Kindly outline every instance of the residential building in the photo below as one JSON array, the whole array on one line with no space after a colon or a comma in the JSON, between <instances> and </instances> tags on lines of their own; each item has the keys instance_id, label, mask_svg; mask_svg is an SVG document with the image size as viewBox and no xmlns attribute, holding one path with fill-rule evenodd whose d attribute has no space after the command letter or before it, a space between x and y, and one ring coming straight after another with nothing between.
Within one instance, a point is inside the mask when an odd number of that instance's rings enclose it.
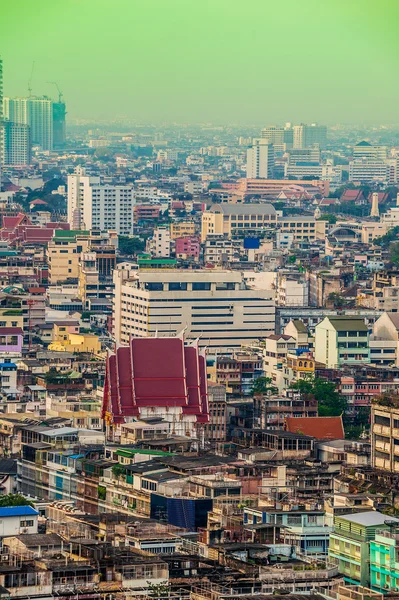
<instances>
[{"instance_id":1,"label":"residential building","mask_svg":"<svg viewBox=\"0 0 399 600\"><path fill-rule=\"evenodd\" d=\"M204 439L212 445L217 442L226 440L227 430L227 416L226 393L226 389L225 385L207 381L208 391L209 422L204 425Z\"/></svg>"},{"instance_id":2,"label":"residential building","mask_svg":"<svg viewBox=\"0 0 399 600\"><path fill-rule=\"evenodd\" d=\"M13 536L21 534L37 534L38 530L38 511L30 506L12 506L8 507L0 507L0 537L4 538L9 536Z\"/></svg>"},{"instance_id":3,"label":"residential building","mask_svg":"<svg viewBox=\"0 0 399 600\"><path fill-rule=\"evenodd\" d=\"M230 353L274 331L274 303L272 291L249 289L244 283L241 272L202 270L194 271L167 269L138 271L121 267L114 270L114 304L113 317L115 338L120 343L128 343L131 336L147 337L157 335L176 335L183 330L187 339L199 339L199 344L214 350Z\"/></svg>"},{"instance_id":4,"label":"residential building","mask_svg":"<svg viewBox=\"0 0 399 600\"><path fill-rule=\"evenodd\" d=\"M48 244L47 253L49 269L49 283L52 285L68 281L77 281L79 277L79 263L81 253L87 251L89 244L89 232L78 230L55 230L53 239Z\"/></svg>"},{"instance_id":5,"label":"residential building","mask_svg":"<svg viewBox=\"0 0 399 600\"><path fill-rule=\"evenodd\" d=\"M302 124L300 125L293 126L293 148L298 149L308 148L317 144L323 149L327 143L327 127L316 124L306 125Z\"/></svg>"},{"instance_id":6,"label":"residential building","mask_svg":"<svg viewBox=\"0 0 399 600\"><path fill-rule=\"evenodd\" d=\"M196 232L196 224L192 221L188 221L176 221L171 223L170 228L170 237L173 241L178 238L195 236Z\"/></svg>"},{"instance_id":7,"label":"residential building","mask_svg":"<svg viewBox=\"0 0 399 600\"><path fill-rule=\"evenodd\" d=\"M375 534L375 539L370 541L370 585L373 590L377 590L383 592L397 592L399 589L399 527L393 527L388 529L377 530Z\"/></svg>"},{"instance_id":8,"label":"residential building","mask_svg":"<svg viewBox=\"0 0 399 600\"><path fill-rule=\"evenodd\" d=\"M346 581L353 584L370 585L370 542L375 539L377 531L389 529L389 523L399 523L399 519L391 517L387 520L387 515L381 513L375 510L351 514L337 515L334 518L334 527L333 531L330 535L330 539L328 555L337 565L340 573L345 576Z\"/></svg>"},{"instance_id":9,"label":"residential building","mask_svg":"<svg viewBox=\"0 0 399 600\"><path fill-rule=\"evenodd\" d=\"M147 243L147 249L153 257L169 258L171 254L171 236L169 227L158 227L154 229L152 238L149 239Z\"/></svg>"},{"instance_id":10,"label":"residential building","mask_svg":"<svg viewBox=\"0 0 399 600\"><path fill-rule=\"evenodd\" d=\"M304 279L303 274L295 274L285 273L282 271L277 271L276 298L276 303L280 306L308 306L309 294L309 282Z\"/></svg>"},{"instance_id":11,"label":"residential building","mask_svg":"<svg viewBox=\"0 0 399 600\"><path fill-rule=\"evenodd\" d=\"M298 554L302 553L307 555L320 554L326 555L328 550L329 535L332 529L327 525L324 511L309 503L307 507L301 507L289 501L280 503L279 506L262 506L261 500L258 507L244 507L244 525L248 524L256 525L261 524L268 525L273 525L280 528L280 535L282 543L290 544Z\"/></svg>"},{"instance_id":12,"label":"residential building","mask_svg":"<svg viewBox=\"0 0 399 600\"><path fill-rule=\"evenodd\" d=\"M296 350L296 341L292 336L281 334L273 334L265 337L264 358L263 367L265 376L271 378L274 386L277 387L280 392L288 387L290 383L288 376L288 370L286 364L288 352Z\"/></svg>"},{"instance_id":13,"label":"residential building","mask_svg":"<svg viewBox=\"0 0 399 600\"><path fill-rule=\"evenodd\" d=\"M317 362L324 364L328 368L338 368L345 364L362 364L370 362L369 330L363 319L359 319L337 316L335 317L326 317L315 327L315 358Z\"/></svg>"},{"instance_id":14,"label":"residential building","mask_svg":"<svg viewBox=\"0 0 399 600\"><path fill-rule=\"evenodd\" d=\"M187 260L194 259L192 260L198 261L199 259L201 250L199 238L197 237L184 237L180 238L175 238L175 252L176 258Z\"/></svg>"},{"instance_id":15,"label":"residential building","mask_svg":"<svg viewBox=\"0 0 399 600\"><path fill-rule=\"evenodd\" d=\"M115 231L120 235L131 235L133 231L133 212L135 200L133 186L129 185L101 185L98 177L87 176L84 169L78 167L74 175L68 175L68 224L78 229L97 229L101 231Z\"/></svg>"},{"instance_id":16,"label":"residential building","mask_svg":"<svg viewBox=\"0 0 399 600\"><path fill-rule=\"evenodd\" d=\"M372 448L371 462L372 466L376 468L394 473L399 473L399 402L395 391L391 394L385 394L379 398L377 395L372 403L371 408L371 450Z\"/></svg>"},{"instance_id":17,"label":"residential building","mask_svg":"<svg viewBox=\"0 0 399 600\"><path fill-rule=\"evenodd\" d=\"M2 161L5 166L28 166L31 162L31 140L30 125L15 123L8 121L3 121L3 144Z\"/></svg>"},{"instance_id":18,"label":"residential building","mask_svg":"<svg viewBox=\"0 0 399 600\"><path fill-rule=\"evenodd\" d=\"M234 234L240 234L244 235L247 233L255 234L263 231L267 229L275 228L277 221L277 213L272 204L231 204L213 204L209 210L205 211L202 216L201 242L204 242L208 235L226 235L230 237Z\"/></svg>"},{"instance_id":19,"label":"residential building","mask_svg":"<svg viewBox=\"0 0 399 600\"><path fill-rule=\"evenodd\" d=\"M53 103L48 97L37 97L31 96L27 98L11 98L5 97L3 100L3 109L4 119L16 124L25 125L30 126L31 141L33 145L39 145L42 150L53 150Z\"/></svg>"},{"instance_id":20,"label":"residential building","mask_svg":"<svg viewBox=\"0 0 399 600\"><path fill-rule=\"evenodd\" d=\"M213 264L219 266L226 265L230 263L239 261L243 250L243 245L242 240L236 239L231 239L225 234L208 234L204 242L204 265Z\"/></svg>"},{"instance_id":21,"label":"residential building","mask_svg":"<svg viewBox=\"0 0 399 600\"><path fill-rule=\"evenodd\" d=\"M267 179L273 177L274 167L274 149L272 144L267 141L267 139L262 138L258 139L254 139L252 147L248 148L247 153L247 157L246 174L248 179Z\"/></svg>"}]
</instances>

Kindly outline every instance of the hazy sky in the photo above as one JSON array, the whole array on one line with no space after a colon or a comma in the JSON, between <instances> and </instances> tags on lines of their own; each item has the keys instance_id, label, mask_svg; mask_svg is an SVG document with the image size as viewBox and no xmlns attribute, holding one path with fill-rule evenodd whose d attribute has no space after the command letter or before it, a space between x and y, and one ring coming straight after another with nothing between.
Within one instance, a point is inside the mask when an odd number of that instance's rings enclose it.
<instances>
[{"instance_id":1,"label":"hazy sky","mask_svg":"<svg viewBox=\"0 0 399 600\"><path fill-rule=\"evenodd\" d=\"M207 120L215 122L270 124L275 122L294 121L399 123L399 0L0 0L0 55L3 59L5 95L26 95L33 59L35 63L32 88L35 94L55 94L55 89L46 81L57 81L64 93L69 115L73 117L112 119L123 115L141 122L175 121L196 122Z\"/></svg>"}]
</instances>

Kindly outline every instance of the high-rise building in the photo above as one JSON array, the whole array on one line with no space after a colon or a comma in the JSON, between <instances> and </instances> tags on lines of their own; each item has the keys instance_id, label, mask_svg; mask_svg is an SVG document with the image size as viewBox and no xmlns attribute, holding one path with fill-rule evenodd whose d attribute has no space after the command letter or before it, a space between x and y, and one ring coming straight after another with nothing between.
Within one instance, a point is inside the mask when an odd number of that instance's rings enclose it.
<instances>
[{"instance_id":1,"label":"high-rise building","mask_svg":"<svg viewBox=\"0 0 399 600\"><path fill-rule=\"evenodd\" d=\"M133 211L135 199L133 185L101 185L99 177L86 176L84 169L78 168L75 174L68 176L68 221L72 227L82 229L98 229L102 231L115 231L121 235L131 235L133 231Z\"/></svg>"},{"instance_id":2,"label":"high-rise building","mask_svg":"<svg viewBox=\"0 0 399 600\"><path fill-rule=\"evenodd\" d=\"M273 144L269 143L268 139L254 139L252 147L248 148L247 153L247 163L246 170L247 178L252 179L262 178L265 179L272 178L274 169L274 151Z\"/></svg>"},{"instance_id":3,"label":"high-rise building","mask_svg":"<svg viewBox=\"0 0 399 600\"><path fill-rule=\"evenodd\" d=\"M261 134L261 138L266 140L273 145L276 152L283 152L288 149L292 148L293 142L293 130L289 122L285 127L269 126L262 129Z\"/></svg>"},{"instance_id":4,"label":"high-rise building","mask_svg":"<svg viewBox=\"0 0 399 600\"><path fill-rule=\"evenodd\" d=\"M317 144L322 148L326 147L327 141L327 127L316 124L308 125L302 124L293 127L293 148L307 148Z\"/></svg>"},{"instance_id":5,"label":"high-rise building","mask_svg":"<svg viewBox=\"0 0 399 600\"><path fill-rule=\"evenodd\" d=\"M53 102L53 144L54 148L61 148L65 145L66 137L66 106L64 102L58 101L60 102Z\"/></svg>"},{"instance_id":6,"label":"high-rise building","mask_svg":"<svg viewBox=\"0 0 399 600\"><path fill-rule=\"evenodd\" d=\"M3 137L2 164L8 166L20 166L29 165L31 162L31 145L30 128L28 125L20 124L8 121L3 121Z\"/></svg>"},{"instance_id":7,"label":"high-rise building","mask_svg":"<svg viewBox=\"0 0 399 600\"><path fill-rule=\"evenodd\" d=\"M11 98L5 97L3 101L3 106L4 118L11 122L24 125L29 125L31 129L31 136L32 144L36 144L40 146L42 150L53 150L53 103L48 97L36 97L32 96L27 98Z\"/></svg>"}]
</instances>

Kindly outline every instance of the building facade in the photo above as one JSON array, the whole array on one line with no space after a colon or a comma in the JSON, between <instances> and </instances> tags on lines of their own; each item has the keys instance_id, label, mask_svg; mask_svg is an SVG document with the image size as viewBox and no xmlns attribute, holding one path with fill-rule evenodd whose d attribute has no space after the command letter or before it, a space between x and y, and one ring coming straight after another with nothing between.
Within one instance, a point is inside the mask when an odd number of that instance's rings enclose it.
<instances>
[{"instance_id":1,"label":"building facade","mask_svg":"<svg viewBox=\"0 0 399 600\"><path fill-rule=\"evenodd\" d=\"M274 299L271 291L249 289L244 283L240 272L202 270L198 271L157 270L137 271L118 267L114 272L114 297L113 318L115 339L120 343L128 343L131 336L144 337L174 335L184 330L187 339L199 339L200 345L215 350L219 349L229 353L274 331Z\"/></svg>"}]
</instances>

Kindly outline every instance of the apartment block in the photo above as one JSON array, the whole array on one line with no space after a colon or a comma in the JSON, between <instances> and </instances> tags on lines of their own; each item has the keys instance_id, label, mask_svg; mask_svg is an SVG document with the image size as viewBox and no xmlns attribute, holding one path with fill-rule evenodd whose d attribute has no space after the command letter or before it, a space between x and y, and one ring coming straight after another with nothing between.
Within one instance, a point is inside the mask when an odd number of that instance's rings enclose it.
<instances>
[{"instance_id":1,"label":"apartment block","mask_svg":"<svg viewBox=\"0 0 399 600\"><path fill-rule=\"evenodd\" d=\"M347 317L327 317L315 327L315 357L316 361L326 365L327 368L339 368L345 364L362 364L370 362L369 332L368 328L363 319L359 319Z\"/></svg>"}]
</instances>

